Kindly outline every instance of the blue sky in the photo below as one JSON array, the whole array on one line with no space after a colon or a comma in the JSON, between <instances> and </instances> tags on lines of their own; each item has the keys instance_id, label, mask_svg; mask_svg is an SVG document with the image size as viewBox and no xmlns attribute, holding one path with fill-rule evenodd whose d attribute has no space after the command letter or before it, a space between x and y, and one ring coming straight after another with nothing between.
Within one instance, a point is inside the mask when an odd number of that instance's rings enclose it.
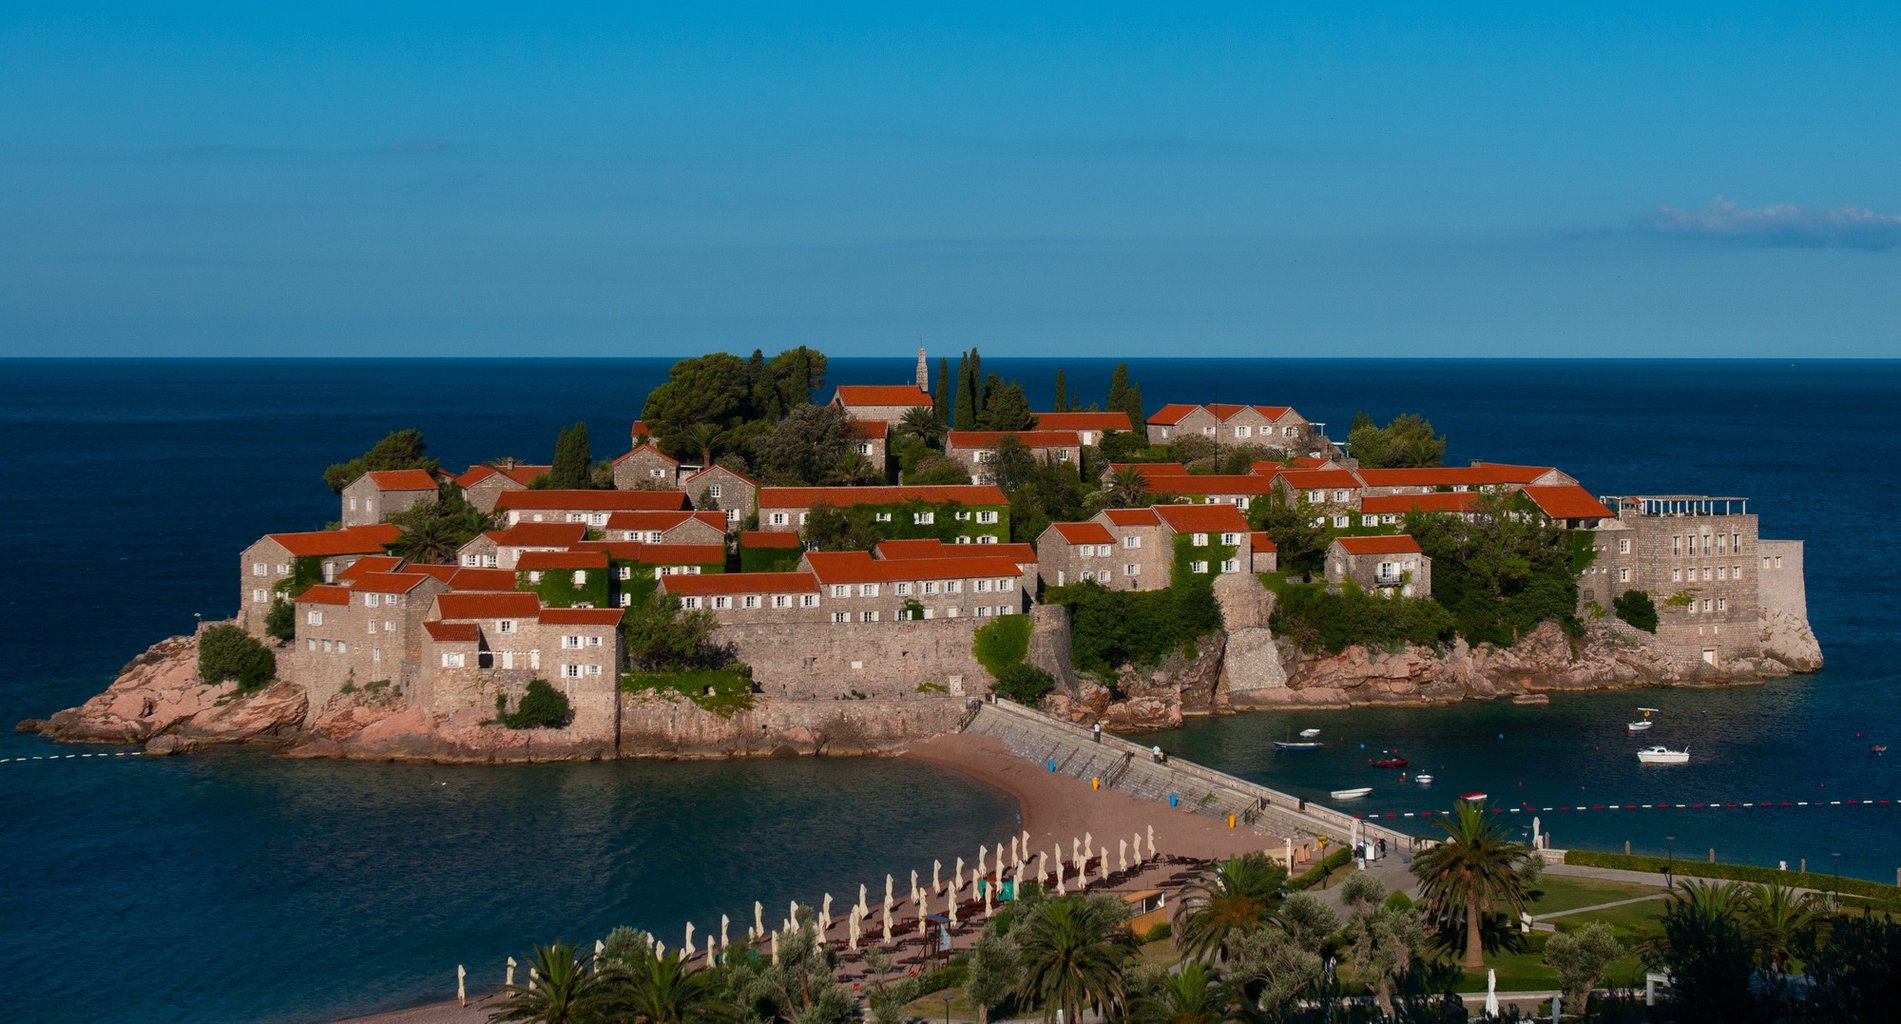
<instances>
[{"instance_id":1,"label":"blue sky","mask_svg":"<svg viewBox=\"0 0 1901 1024\"><path fill-rule=\"evenodd\" d=\"M1896 356L1901 350L1901 17L1896 5L1631 5L1358 5L1357 14L1285 7L891 5L609 5L491 11L464 4L31 5L0 3L0 353L15 355L653 355L811 343L843 356L979 346L995 355Z\"/></svg>"}]
</instances>

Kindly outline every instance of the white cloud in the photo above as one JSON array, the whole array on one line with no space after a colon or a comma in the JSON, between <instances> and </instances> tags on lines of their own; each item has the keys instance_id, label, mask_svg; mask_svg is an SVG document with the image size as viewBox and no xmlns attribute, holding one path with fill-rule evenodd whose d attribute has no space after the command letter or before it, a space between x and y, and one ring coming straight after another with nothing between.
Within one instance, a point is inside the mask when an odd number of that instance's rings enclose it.
<instances>
[{"instance_id":1,"label":"white cloud","mask_svg":"<svg viewBox=\"0 0 1901 1024\"><path fill-rule=\"evenodd\" d=\"M1901 246L1901 216L1879 214L1862 207L1808 208L1788 203L1748 209L1720 196L1703 210L1688 210L1663 204L1633 220L1634 231L1661 236L1707 239L1768 247L1843 248L1883 250Z\"/></svg>"}]
</instances>

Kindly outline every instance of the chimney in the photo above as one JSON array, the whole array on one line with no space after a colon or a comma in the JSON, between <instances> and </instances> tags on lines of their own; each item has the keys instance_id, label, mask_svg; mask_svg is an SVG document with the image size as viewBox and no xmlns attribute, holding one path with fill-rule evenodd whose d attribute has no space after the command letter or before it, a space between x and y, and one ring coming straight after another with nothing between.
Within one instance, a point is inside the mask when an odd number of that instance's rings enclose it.
<instances>
[{"instance_id":1,"label":"chimney","mask_svg":"<svg viewBox=\"0 0 1901 1024\"><path fill-rule=\"evenodd\" d=\"M505 459L505 469L511 471L515 469L516 465L516 461L514 457L510 456Z\"/></svg>"}]
</instances>

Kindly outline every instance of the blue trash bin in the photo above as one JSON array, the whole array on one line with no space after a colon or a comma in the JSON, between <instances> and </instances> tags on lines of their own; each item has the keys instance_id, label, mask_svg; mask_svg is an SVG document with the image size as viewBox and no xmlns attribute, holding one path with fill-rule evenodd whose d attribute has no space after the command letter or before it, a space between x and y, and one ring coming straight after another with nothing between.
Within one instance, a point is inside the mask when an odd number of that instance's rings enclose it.
<instances>
[{"instance_id":1,"label":"blue trash bin","mask_svg":"<svg viewBox=\"0 0 1901 1024\"><path fill-rule=\"evenodd\" d=\"M1178 806L1179 799L1179 795L1172 792L1169 796L1169 806L1173 808Z\"/></svg>"}]
</instances>

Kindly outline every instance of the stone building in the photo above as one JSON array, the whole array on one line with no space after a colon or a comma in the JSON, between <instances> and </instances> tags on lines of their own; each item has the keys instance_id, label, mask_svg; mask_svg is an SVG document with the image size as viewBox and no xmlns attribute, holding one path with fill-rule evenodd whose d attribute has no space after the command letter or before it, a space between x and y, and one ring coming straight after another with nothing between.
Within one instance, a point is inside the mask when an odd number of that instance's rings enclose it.
<instances>
[{"instance_id":1,"label":"stone building","mask_svg":"<svg viewBox=\"0 0 1901 1024\"><path fill-rule=\"evenodd\" d=\"M381 555L401 537L401 530L390 524L373 524L328 531L268 534L249 546L240 554L240 596L237 623L255 636L264 637L266 620L281 583L299 588L316 583L334 582L337 574L365 555Z\"/></svg>"},{"instance_id":2,"label":"stone building","mask_svg":"<svg viewBox=\"0 0 1901 1024\"><path fill-rule=\"evenodd\" d=\"M622 490L676 489L683 475L681 463L651 444L641 444L612 461L615 488Z\"/></svg>"},{"instance_id":3,"label":"stone building","mask_svg":"<svg viewBox=\"0 0 1901 1024\"><path fill-rule=\"evenodd\" d=\"M815 624L826 621L820 611L822 601L817 578L808 569L784 572L757 572L711 575L662 577L657 584L661 592L678 599L683 609L710 611L722 624L745 623L800 623Z\"/></svg>"},{"instance_id":4,"label":"stone building","mask_svg":"<svg viewBox=\"0 0 1901 1024\"><path fill-rule=\"evenodd\" d=\"M340 495L342 525L346 527L381 523L388 516L422 504L434 504L439 498L438 483L433 473L419 469L372 471L361 475L345 487Z\"/></svg>"},{"instance_id":5,"label":"stone building","mask_svg":"<svg viewBox=\"0 0 1901 1024\"><path fill-rule=\"evenodd\" d=\"M1469 520L1476 516L1480 495L1477 491L1443 492L1435 491L1426 493L1407 493L1378 495L1366 494L1361 497L1356 520L1361 528L1399 527L1408 514L1416 512L1446 514Z\"/></svg>"},{"instance_id":6,"label":"stone building","mask_svg":"<svg viewBox=\"0 0 1901 1024\"><path fill-rule=\"evenodd\" d=\"M686 494L676 490L546 490L513 491L502 494L496 504L496 515L509 526L526 523L581 523L598 530L604 530L611 515L616 512L647 510L682 510L686 508Z\"/></svg>"},{"instance_id":7,"label":"stone building","mask_svg":"<svg viewBox=\"0 0 1901 1024\"><path fill-rule=\"evenodd\" d=\"M1147 434L1150 444L1169 444L1188 436L1203 436L1223 447L1250 446L1264 447L1299 455L1329 457L1334 445L1325 435L1325 423L1310 422L1290 407L1222 404L1213 403L1204 405L1170 404L1162 407L1147 418Z\"/></svg>"},{"instance_id":8,"label":"stone building","mask_svg":"<svg viewBox=\"0 0 1901 1024\"><path fill-rule=\"evenodd\" d=\"M1548 519L1567 530L1594 530L1615 515L1604 503L1579 486L1570 484L1551 486L1525 486L1520 492Z\"/></svg>"},{"instance_id":9,"label":"stone building","mask_svg":"<svg viewBox=\"0 0 1901 1024\"><path fill-rule=\"evenodd\" d=\"M880 482L891 480L890 443L891 423L883 420L863 420L853 419L851 423L851 449L871 464Z\"/></svg>"},{"instance_id":10,"label":"stone building","mask_svg":"<svg viewBox=\"0 0 1901 1024\"><path fill-rule=\"evenodd\" d=\"M916 385L839 385L830 404L843 409L853 420L875 420L891 423L899 422L912 408L934 409L934 399L924 388Z\"/></svg>"},{"instance_id":11,"label":"stone building","mask_svg":"<svg viewBox=\"0 0 1901 1024\"><path fill-rule=\"evenodd\" d=\"M1404 534L1390 535L1337 537L1329 545L1325 554L1325 574L1329 588L1337 593L1349 580L1366 592L1388 597L1396 596L1425 598L1431 596L1431 561L1413 537Z\"/></svg>"},{"instance_id":12,"label":"stone building","mask_svg":"<svg viewBox=\"0 0 1901 1024\"><path fill-rule=\"evenodd\" d=\"M1107 509L1084 523L1051 524L1037 540L1038 572L1045 585L1060 586L1088 580L1113 590L1160 590L1173 584L1179 554L1183 571L1211 577L1253 571L1251 532L1241 511L1228 504L1176 504L1126 509Z\"/></svg>"},{"instance_id":13,"label":"stone building","mask_svg":"<svg viewBox=\"0 0 1901 1024\"><path fill-rule=\"evenodd\" d=\"M618 541L631 541L658 544L724 544L726 537L726 522L723 514L715 511L701 512L674 510L670 511L626 511L613 513L608 520L605 532L608 539Z\"/></svg>"},{"instance_id":14,"label":"stone building","mask_svg":"<svg viewBox=\"0 0 1901 1024\"><path fill-rule=\"evenodd\" d=\"M1112 432L1128 432L1134 429L1127 413L1120 411L1103 412L1089 411L1085 412L1032 412L1034 431L1074 431L1083 446L1095 446L1100 444L1104 434Z\"/></svg>"},{"instance_id":15,"label":"stone building","mask_svg":"<svg viewBox=\"0 0 1901 1024\"><path fill-rule=\"evenodd\" d=\"M687 475L680 486L691 499L695 508L705 512L716 510L723 516L725 531L736 531L746 518L756 510L758 482L723 465L716 464ZM883 456L880 452L878 465L882 465Z\"/></svg>"},{"instance_id":16,"label":"stone building","mask_svg":"<svg viewBox=\"0 0 1901 1024\"><path fill-rule=\"evenodd\" d=\"M1274 478L1284 501L1308 515L1318 524L1335 529L1351 528L1365 489L1364 484L1354 471L1346 469L1285 470Z\"/></svg>"},{"instance_id":17,"label":"stone building","mask_svg":"<svg viewBox=\"0 0 1901 1024\"><path fill-rule=\"evenodd\" d=\"M984 618L1026 613L1033 601L1034 568L1027 572L1015 558L984 553L958 557L881 560L864 551L822 552L807 552L802 565L813 574L823 593L825 620L835 624L916 621L965 617Z\"/></svg>"},{"instance_id":18,"label":"stone building","mask_svg":"<svg viewBox=\"0 0 1901 1024\"><path fill-rule=\"evenodd\" d=\"M1099 521L1052 523L1036 541L1039 577L1045 586L1059 587L1078 582L1093 581L1114 589L1135 589L1131 586L1117 587L1116 558L1118 547L1117 537Z\"/></svg>"},{"instance_id":19,"label":"stone building","mask_svg":"<svg viewBox=\"0 0 1901 1024\"><path fill-rule=\"evenodd\" d=\"M620 609L542 608L533 593L495 594L438 594L432 616L424 625L427 641L419 679L419 703L438 714L473 711L489 717L498 713L497 698L504 707L516 706L532 680L541 679L568 698L573 717L567 736L600 741L609 748L617 743L619 722L618 678L624 652L619 629Z\"/></svg>"},{"instance_id":20,"label":"stone building","mask_svg":"<svg viewBox=\"0 0 1901 1024\"><path fill-rule=\"evenodd\" d=\"M548 465L518 464L511 458L497 464L473 466L455 479L455 483L460 487L467 502L484 514L493 513L498 496L507 491L524 490L530 487L534 480L549 473L552 467Z\"/></svg>"},{"instance_id":21,"label":"stone building","mask_svg":"<svg viewBox=\"0 0 1901 1024\"><path fill-rule=\"evenodd\" d=\"M1276 491L1276 476L1260 474L1209 474L1169 473L1151 474L1144 471L1143 476L1149 494L1199 502L1230 505L1244 509L1256 498Z\"/></svg>"},{"instance_id":22,"label":"stone building","mask_svg":"<svg viewBox=\"0 0 1901 1024\"><path fill-rule=\"evenodd\" d=\"M762 487L759 492L759 529L776 532L800 532L807 523L811 507L822 504L841 509L863 506L883 506L874 513L877 524L892 523L891 536L903 536L901 527L942 527L934 518L938 510L905 512L905 508L913 503L958 507L946 509L958 534L969 538L971 543L999 543L1009 538L1008 500L995 485L955 485L933 486L893 485L856 487ZM898 515L934 517L932 522L898 523Z\"/></svg>"},{"instance_id":23,"label":"stone building","mask_svg":"<svg viewBox=\"0 0 1901 1024\"><path fill-rule=\"evenodd\" d=\"M521 554L528 551L564 551L585 540L589 527L584 523L551 522L547 523L522 523L503 530L488 531L473 538L458 549L458 564L464 567L513 570Z\"/></svg>"},{"instance_id":24,"label":"stone building","mask_svg":"<svg viewBox=\"0 0 1901 1024\"><path fill-rule=\"evenodd\" d=\"M418 680L424 652L424 623L435 597L448 591L448 585L426 573L363 573L345 583L313 585L295 601L295 633L281 671L306 687L312 708L318 708L348 686L360 689L387 684L407 693Z\"/></svg>"},{"instance_id":25,"label":"stone building","mask_svg":"<svg viewBox=\"0 0 1901 1024\"><path fill-rule=\"evenodd\" d=\"M1249 533L1251 572L1258 575L1278 571L1278 548L1268 533L1258 531Z\"/></svg>"},{"instance_id":26,"label":"stone building","mask_svg":"<svg viewBox=\"0 0 1901 1024\"><path fill-rule=\"evenodd\" d=\"M945 455L963 468L975 484L994 483L993 469L998 446L1006 436L1013 437L1036 457L1045 463L1065 466L1075 472L1080 472L1082 442L1077 432L1063 430L986 431L952 431L946 434Z\"/></svg>"},{"instance_id":27,"label":"stone building","mask_svg":"<svg viewBox=\"0 0 1901 1024\"><path fill-rule=\"evenodd\" d=\"M1493 493L1533 486L1552 487L1578 484L1575 479L1552 467L1476 462L1468 466L1442 466L1409 468L1359 469L1355 471L1367 495L1423 494L1438 492L1456 492Z\"/></svg>"}]
</instances>

